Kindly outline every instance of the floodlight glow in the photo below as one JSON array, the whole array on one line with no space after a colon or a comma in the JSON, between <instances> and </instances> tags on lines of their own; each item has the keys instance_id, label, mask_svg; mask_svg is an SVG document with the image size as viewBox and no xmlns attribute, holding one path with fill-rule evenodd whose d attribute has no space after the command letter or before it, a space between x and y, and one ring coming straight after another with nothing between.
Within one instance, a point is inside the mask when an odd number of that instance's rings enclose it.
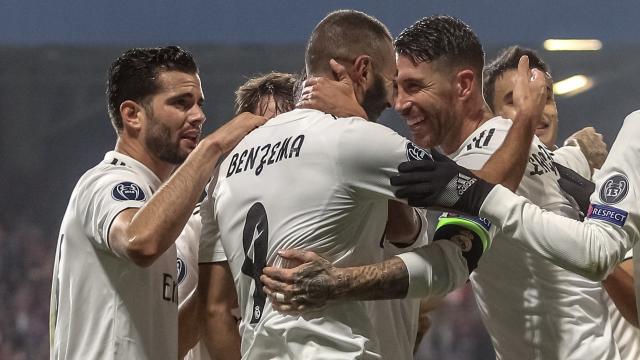
<instances>
[{"instance_id":1,"label":"floodlight glow","mask_svg":"<svg viewBox=\"0 0 640 360\"><path fill-rule=\"evenodd\" d=\"M544 48L549 51L599 51L602 47L602 41L595 39L546 39L543 44Z\"/></svg>"},{"instance_id":2,"label":"floodlight glow","mask_svg":"<svg viewBox=\"0 0 640 360\"><path fill-rule=\"evenodd\" d=\"M585 75L574 75L564 80L558 81L554 83L553 88L554 94L559 95L572 96L585 91L589 90L593 85L593 80Z\"/></svg>"}]
</instances>

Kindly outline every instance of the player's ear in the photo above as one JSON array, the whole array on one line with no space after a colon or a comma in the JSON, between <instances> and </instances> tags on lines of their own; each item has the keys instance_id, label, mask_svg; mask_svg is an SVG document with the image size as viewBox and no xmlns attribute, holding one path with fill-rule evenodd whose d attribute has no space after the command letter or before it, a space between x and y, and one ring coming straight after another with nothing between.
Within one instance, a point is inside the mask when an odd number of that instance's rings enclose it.
<instances>
[{"instance_id":1,"label":"player's ear","mask_svg":"<svg viewBox=\"0 0 640 360\"><path fill-rule=\"evenodd\" d=\"M371 58L367 55L359 55L354 61L350 73L353 84L354 90L355 95L359 102L361 102L368 87L368 83L373 74L372 67L372 63Z\"/></svg>"},{"instance_id":2,"label":"player's ear","mask_svg":"<svg viewBox=\"0 0 640 360\"><path fill-rule=\"evenodd\" d=\"M144 109L141 105L134 101L130 100L125 100L127 101L122 102L119 109L121 117L123 122L123 126L125 130L131 129L134 130L140 130L142 123L142 119L145 115Z\"/></svg>"},{"instance_id":3,"label":"player's ear","mask_svg":"<svg viewBox=\"0 0 640 360\"><path fill-rule=\"evenodd\" d=\"M455 76L456 93L459 98L463 99L467 99L472 93L476 84L477 79L474 72L470 69L461 69Z\"/></svg>"},{"instance_id":4,"label":"player's ear","mask_svg":"<svg viewBox=\"0 0 640 360\"><path fill-rule=\"evenodd\" d=\"M372 62L370 56L366 55L359 55L354 61L353 72L352 70L353 75L352 78L354 83L357 83L362 86L366 87L367 80L373 75L372 66Z\"/></svg>"}]
</instances>

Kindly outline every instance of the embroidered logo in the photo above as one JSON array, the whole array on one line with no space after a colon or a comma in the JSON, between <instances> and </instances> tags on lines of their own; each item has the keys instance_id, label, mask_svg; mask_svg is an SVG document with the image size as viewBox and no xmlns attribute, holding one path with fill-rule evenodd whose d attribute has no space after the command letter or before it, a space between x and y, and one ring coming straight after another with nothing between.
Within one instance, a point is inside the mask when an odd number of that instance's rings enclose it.
<instances>
[{"instance_id":1,"label":"embroidered logo","mask_svg":"<svg viewBox=\"0 0 640 360\"><path fill-rule=\"evenodd\" d=\"M141 188L137 184L130 182L121 182L115 186L112 190L112 198L116 200L123 201L132 200L137 201L141 201L145 200L145 195Z\"/></svg>"},{"instance_id":2,"label":"embroidered logo","mask_svg":"<svg viewBox=\"0 0 640 360\"><path fill-rule=\"evenodd\" d=\"M408 160L417 160L432 159L432 158L429 152L417 146L413 143L412 142L408 142L406 146L406 155Z\"/></svg>"},{"instance_id":3,"label":"embroidered logo","mask_svg":"<svg viewBox=\"0 0 640 360\"><path fill-rule=\"evenodd\" d=\"M628 216L628 212L614 207L603 205L595 204L591 204L588 211L587 218L588 218L606 221L615 225L622 227L625 223Z\"/></svg>"},{"instance_id":4,"label":"embroidered logo","mask_svg":"<svg viewBox=\"0 0 640 360\"><path fill-rule=\"evenodd\" d=\"M477 181L477 179L475 178L470 177L459 172L456 185L458 195L461 196L463 195L465 191Z\"/></svg>"},{"instance_id":5,"label":"embroidered logo","mask_svg":"<svg viewBox=\"0 0 640 360\"><path fill-rule=\"evenodd\" d=\"M606 180L601 188L600 193L600 197L601 201L607 204L615 204L619 202L625 198L628 193L629 184L629 180L625 176L620 174L617 174L610 177Z\"/></svg>"}]
</instances>

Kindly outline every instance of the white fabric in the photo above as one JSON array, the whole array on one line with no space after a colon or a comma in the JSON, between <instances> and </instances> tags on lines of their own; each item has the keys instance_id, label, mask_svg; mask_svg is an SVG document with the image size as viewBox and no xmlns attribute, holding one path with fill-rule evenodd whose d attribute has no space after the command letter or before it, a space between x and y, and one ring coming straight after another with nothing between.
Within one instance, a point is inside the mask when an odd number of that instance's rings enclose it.
<instances>
[{"instance_id":1,"label":"white fabric","mask_svg":"<svg viewBox=\"0 0 640 360\"><path fill-rule=\"evenodd\" d=\"M640 134L640 112L636 111L626 118L622 127L601 170L595 175L596 189L591 198L592 206L608 205L613 210L607 213L600 212L601 218L596 218L592 212L584 223L557 216L543 210L521 197L515 195L501 186L496 186L487 197L482 206L480 213L490 219L506 233L510 234L513 239L563 267L594 279L602 280L623 260L627 251L632 248L635 254L640 250L638 245L640 218L640 196L638 190L640 179L640 143L636 140ZM627 178L626 195L612 204L606 204L603 194L607 194L612 177L621 175ZM638 282L640 273L639 257L634 257L634 267L636 286L636 302L640 301Z\"/></svg>"},{"instance_id":2,"label":"white fabric","mask_svg":"<svg viewBox=\"0 0 640 360\"><path fill-rule=\"evenodd\" d=\"M177 272L179 308L194 296L198 283L198 251L202 225L200 211L200 206L198 205L176 241L177 257ZM184 360L211 360L208 351L201 340L185 355ZM213 262L222 261L226 261L220 242L214 244L218 249L212 253L216 255Z\"/></svg>"},{"instance_id":3,"label":"white fabric","mask_svg":"<svg viewBox=\"0 0 640 360\"><path fill-rule=\"evenodd\" d=\"M369 306L373 326L379 339L382 359L409 360L413 359L413 352L418 330L418 319L421 299L417 298L397 299L373 301L366 302ZM385 241L383 245L382 256L387 259L400 254L408 252L418 247L427 245L433 234L431 223L427 222L427 211L422 209L415 209L419 214L422 220L422 226L421 233L429 230L429 234L419 235L417 240L409 246L401 248Z\"/></svg>"},{"instance_id":4,"label":"white fabric","mask_svg":"<svg viewBox=\"0 0 640 360\"><path fill-rule=\"evenodd\" d=\"M51 359L177 359L177 310L176 251L173 245L149 267L140 267L126 259L118 256L109 248L108 239L109 228L114 218L125 208L140 208L160 186L160 180L146 167L132 158L112 151L106 154L104 160L81 177L72 193L60 230L53 276L51 315Z\"/></svg>"},{"instance_id":5,"label":"white fabric","mask_svg":"<svg viewBox=\"0 0 640 360\"><path fill-rule=\"evenodd\" d=\"M184 228L176 240L177 260L177 276L178 288L179 308L188 299L195 294L198 282L198 247L202 224L201 225L200 206L196 206L194 211Z\"/></svg>"},{"instance_id":6,"label":"white fabric","mask_svg":"<svg viewBox=\"0 0 640 360\"><path fill-rule=\"evenodd\" d=\"M604 296L609 312L609 316L613 332L613 336L620 353L621 359L630 360L640 359L640 331L630 323L626 321L611 299L605 291ZM555 161L571 169L587 179L591 179L591 170L587 160L580 148L576 146L565 146L553 152ZM625 259L631 259L633 256L631 250L626 253Z\"/></svg>"},{"instance_id":7,"label":"white fabric","mask_svg":"<svg viewBox=\"0 0 640 360\"><path fill-rule=\"evenodd\" d=\"M219 230L217 224L214 220L214 200L211 192L207 192L205 197L200 206L200 217L201 219L200 232L198 244L197 263L211 263L223 261L228 261L221 243ZM210 183L215 183L217 180L219 170L218 166Z\"/></svg>"},{"instance_id":8,"label":"white fabric","mask_svg":"<svg viewBox=\"0 0 640 360\"><path fill-rule=\"evenodd\" d=\"M498 231L494 236L492 245L480 260L478 267L471 276L475 297L484 323L490 334L498 359L619 359L613 340L603 289L600 282L592 281L553 264L509 239L509 235ZM563 194L557 182L558 176L549 150L535 136L531 146L529 161L524 176L516 193L530 199L540 207L566 217L577 218L577 213ZM460 147L451 157L459 164L473 170L481 169L484 164L503 142L511 125L511 120L497 117L482 124ZM590 346L584 347L586 341Z\"/></svg>"},{"instance_id":9,"label":"white fabric","mask_svg":"<svg viewBox=\"0 0 640 360\"><path fill-rule=\"evenodd\" d=\"M385 227L388 200L394 196L388 178L397 172L397 164L408 159L407 154L422 154L411 143L386 127L356 118L339 119L315 110L299 109L277 116L245 137L221 165L218 181L210 186L208 191L214 200L214 212L212 222L203 219L204 232L219 232L234 278L242 314L241 330L243 358L298 359L380 359L380 349L364 302L346 302L303 317L287 316L273 311L268 300L263 308L256 303L262 296L261 287L249 275L264 259L269 265L286 266L276 255L277 249L302 248L315 251L339 266L353 266L371 263L380 257L379 243ZM464 262L458 262L457 271L467 271ZM448 283L448 274L444 273L437 280Z\"/></svg>"},{"instance_id":10,"label":"white fabric","mask_svg":"<svg viewBox=\"0 0 640 360\"><path fill-rule=\"evenodd\" d=\"M622 360L635 360L640 359L640 329L636 328L625 319L609 296L605 292L605 297L607 301L614 339L618 347L620 354ZM625 256L625 260L632 260L633 256L631 249Z\"/></svg>"},{"instance_id":11,"label":"white fabric","mask_svg":"<svg viewBox=\"0 0 640 360\"><path fill-rule=\"evenodd\" d=\"M587 160L585 156L581 150L578 146L564 146L557 149L551 153L554 161L574 171L583 177L589 179L591 178L591 169Z\"/></svg>"}]
</instances>

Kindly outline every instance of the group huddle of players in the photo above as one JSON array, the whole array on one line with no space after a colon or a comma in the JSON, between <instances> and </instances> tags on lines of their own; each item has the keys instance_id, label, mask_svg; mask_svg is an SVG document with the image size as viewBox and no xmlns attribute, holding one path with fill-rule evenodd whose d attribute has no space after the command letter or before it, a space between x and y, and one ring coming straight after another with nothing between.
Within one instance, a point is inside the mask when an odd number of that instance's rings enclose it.
<instances>
[{"instance_id":1,"label":"group huddle of players","mask_svg":"<svg viewBox=\"0 0 640 360\"><path fill-rule=\"evenodd\" d=\"M358 11L342 10L330 13L313 29L305 53L306 74L302 78L275 72L249 80L236 91L235 118L201 140L204 96L196 63L188 52L175 46L129 49L111 64L107 89L108 111L118 138L114 150L81 177L73 192L61 226L53 278L51 308L51 359L411 359L420 334L421 302L432 304L470 280L483 321L499 359L639 359L640 347L631 249L638 241L637 195L634 185L638 146L616 142L609 157L601 135L592 128L580 129L557 148L558 115L548 66L531 50L516 46L507 48L485 67L482 43L467 25L452 16L425 16L394 38L379 20ZM404 118L411 133L410 141L374 121L390 106ZM624 121L629 140L640 131L636 112Z\"/></svg>"}]
</instances>

